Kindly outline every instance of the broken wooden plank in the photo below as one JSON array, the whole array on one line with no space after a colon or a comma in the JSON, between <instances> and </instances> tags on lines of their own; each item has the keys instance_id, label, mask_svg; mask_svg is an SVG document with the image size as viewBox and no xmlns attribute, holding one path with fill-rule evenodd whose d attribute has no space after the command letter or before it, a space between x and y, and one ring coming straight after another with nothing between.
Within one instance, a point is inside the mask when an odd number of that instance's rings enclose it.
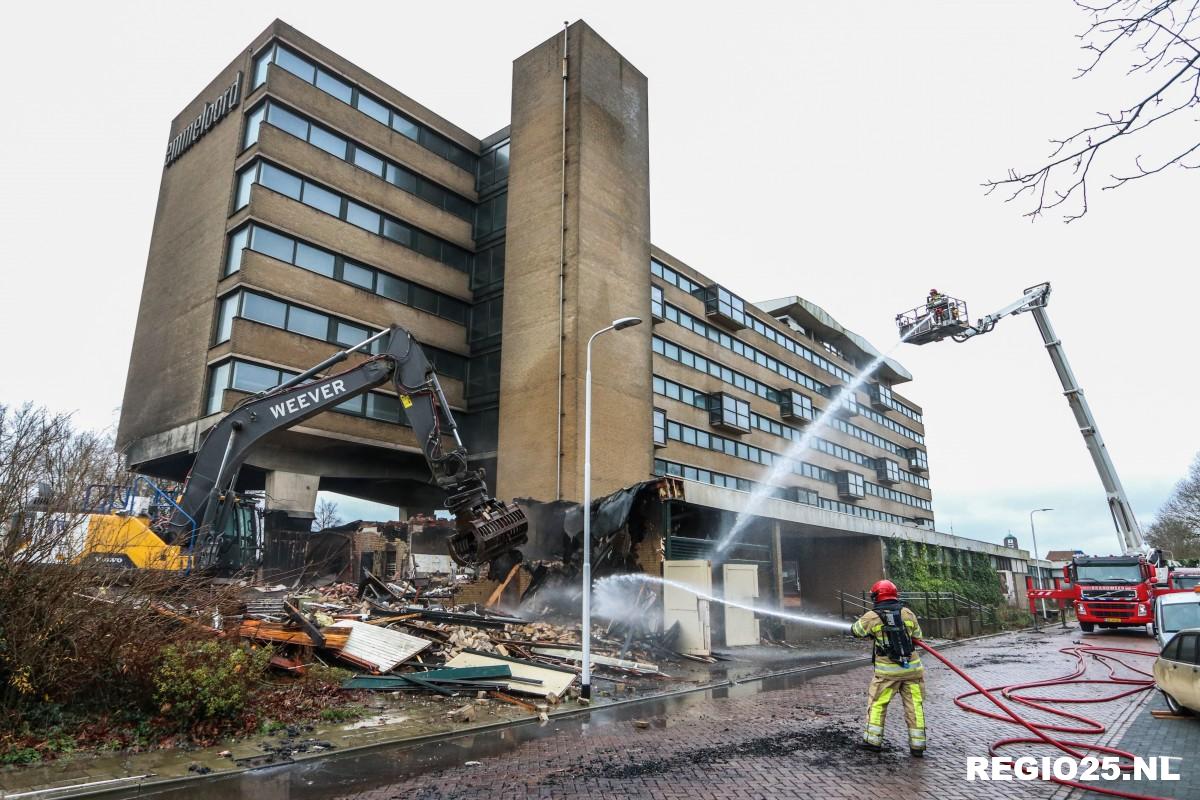
<instances>
[{"instance_id":1,"label":"broken wooden plank","mask_svg":"<svg viewBox=\"0 0 1200 800\"><path fill-rule=\"evenodd\" d=\"M302 630L278 623L255 620L243 620L238 630L239 636L247 639L305 646L311 647L315 644L309 635ZM349 631L327 628L322 630L326 649L339 650L344 646L349 637Z\"/></svg>"},{"instance_id":2,"label":"broken wooden plank","mask_svg":"<svg viewBox=\"0 0 1200 800\"><path fill-rule=\"evenodd\" d=\"M592 653L591 657L592 665L609 667L641 674L656 674L660 671L658 665L651 663L620 659L600 654ZM539 646L532 648L533 653L540 655L563 659L582 664L583 660L583 654L581 650L564 650Z\"/></svg>"},{"instance_id":3,"label":"broken wooden plank","mask_svg":"<svg viewBox=\"0 0 1200 800\"><path fill-rule=\"evenodd\" d=\"M524 701L500 691L494 690L488 692L489 695L506 703L520 707L531 713L537 713L537 708L534 704Z\"/></svg>"},{"instance_id":4,"label":"broken wooden plank","mask_svg":"<svg viewBox=\"0 0 1200 800\"><path fill-rule=\"evenodd\" d=\"M325 647L325 639L319 628L290 603L285 601L283 608L284 612L289 619L307 633L316 647Z\"/></svg>"},{"instance_id":5,"label":"broken wooden plank","mask_svg":"<svg viewBox=\"0 0 1200 800\"><path fill-rule=\"evenodd\" d=\"M505 590L520 571L521 563L516 563L509 571L506 577L492 593L485 604L485 608L493 608L498 604Z\"/></svg>"}]
</instances>

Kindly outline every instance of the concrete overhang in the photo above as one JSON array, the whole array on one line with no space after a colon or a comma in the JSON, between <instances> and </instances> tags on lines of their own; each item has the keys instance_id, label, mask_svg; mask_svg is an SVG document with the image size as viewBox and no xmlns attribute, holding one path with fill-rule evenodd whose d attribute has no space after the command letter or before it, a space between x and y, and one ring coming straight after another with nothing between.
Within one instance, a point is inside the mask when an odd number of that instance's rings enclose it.
<instances>
[{"instance_id":1,"label":"concrete overhang","mask_svg":"<svg viewBox=\"0 0 1200 800\"><path fill-rule=\"evenodd\" d=\"M797 295L754 303L753 305L774 317L787 316L806 329L818 334L823 338L846 349L854 350L871 360L881 357L881 353L866 339L841 325L826 310ZM890 358L885 358L878 373L894 384L911 381L913 377L900 363Z\"/></svg>"},{"instance_id":2,"label":"concrete overhang","mask_svg":"<svg viewBox=\"0 0 1200 800\"><path fill-rule=\"evenodd\" d=\"M918 527L875 520L775 498L765 498L755 516L795 525L799 531L809 535L830 536L871 536L915 542L1014 559L1023 562L1030 561L1030 554L1026 551ZM678 478L683 486L683 501L693 505L737 513L745 509L749 496L746 492Z\"/></svg>"}]
</instances>

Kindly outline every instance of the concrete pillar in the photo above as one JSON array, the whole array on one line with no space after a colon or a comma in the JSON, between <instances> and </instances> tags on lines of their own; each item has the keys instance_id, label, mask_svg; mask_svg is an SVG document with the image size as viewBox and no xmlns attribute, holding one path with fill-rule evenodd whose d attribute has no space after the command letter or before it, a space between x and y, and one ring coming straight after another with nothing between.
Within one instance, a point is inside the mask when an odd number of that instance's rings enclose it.
<instances>
[{"instance_id":1,"label":"concrete pillar","mask_svg":"<svg viewBox=\"0 0 1200 800\"><path fill-rule=\"evenodd\" d=\"M772 526L772 556L776 605L782 610L784 601L784 589L781 531L781 522L773 519Z\"/></svg>"},{"instance_id":2,"label":"concrete pillar","mask_svg":"<svg viewBox=\"0 0 1200 800\"><path fill-rule=\"evenodd\" d=\"M285 511L291 516L314 516L321 476L275 470L267 472L265 481L268 509Z\"/></svg>"},{"instance_id":3,"label":"concrete pillar","mask_svg":"<svg viewBox=\"0 0 1200 800\"><path fill-rule=\"evenodd\" d=\"M652 468L651 423L650 228L647 79L587 25L579 21L568 28L567 109L563 115L563 34L553 37L514 61L497 482L497 496L555 500L560 478L562 498L578 502L582 495L585 348L591 334L621 316L640 316L645 324L599 338L593 350L593 497L648 477ZM556 463L559 379L563 382L561 464ZM565 284L560 292L560 248L565 248Z\"/></svg>"}]
</instances>

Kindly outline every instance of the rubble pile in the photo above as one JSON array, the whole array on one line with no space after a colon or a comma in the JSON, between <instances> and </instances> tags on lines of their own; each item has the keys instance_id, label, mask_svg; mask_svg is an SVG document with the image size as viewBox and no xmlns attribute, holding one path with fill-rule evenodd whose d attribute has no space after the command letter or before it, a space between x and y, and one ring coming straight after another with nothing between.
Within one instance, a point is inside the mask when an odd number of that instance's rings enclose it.
<instances>
[{"instance_id":1,"label":"rubble pile","mask_svg":"<svg viewBox=\"0 0 1200 800\"><path fill-rule=\"evenodd\" d=\"M237 632L242 638L271 644L280 650L272 664L294 673L319 659L334 660L357 673L342 685L347 689L417 693L449 698L493 699L539 713L565 696L575 694L582 661L580 626L499 614L486 604L453 604L453 592L431 592L409 582L386 582L366 572L360 584L335 583L273 597L251 594L244 607ZM598 631L598 647L592 658L596 679L621 686L632 677L670 679L657 667L655 652L666 653L664 637L626 624Z\"/></svg>"}]
</instances>

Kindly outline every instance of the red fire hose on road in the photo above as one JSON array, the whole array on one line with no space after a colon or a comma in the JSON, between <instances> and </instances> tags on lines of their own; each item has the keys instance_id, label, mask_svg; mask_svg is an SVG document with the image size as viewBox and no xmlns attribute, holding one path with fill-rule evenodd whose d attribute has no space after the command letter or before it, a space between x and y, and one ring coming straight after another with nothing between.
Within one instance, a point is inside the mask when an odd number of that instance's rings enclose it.
<instances>
[{"instance_id":1,"label":"red fire hose on road","mask_svg":"<svg viewBox=\"0 0 1200 800\"><path fill-rule=\"evenodd\" d=\"M1019 724L1031 732L1034 737L1017 737L998 740L989 747L989 755L996 756L999 749L1010 745L1025 744L1047 744L1076 759L1082 759L1089 751L1100 752L1132 761L1134 754L1121 750L1092 743L1062 740L1052 737L1050 733L1098 735L1107 731L1106 726L1093 719L1049 706L1044 703L1076 704L1109 702L1154 688L1155 683L1151 673L1130 665L1114 654L1148 656L1155 657L1158 653L1136 649L1079 645L1063 648L1059 652L1075 657L1077 664L1072 673L1048 679L1004 686L985 688L960 668L923 641L914 640L915 644L934 656L975 689L955 698L955 704L966 711L1011 724ZM1087 683L1130 687L1101 698L1083 698L1027 697L1017 692L1033 688ZM1059 784L1130 800L1170 800L1162 797L1127 792L1098 785L1058 778L1050 774L1047 779ZM1028 721L992 692L998 692L1006 699L1078 723L1073 726ZM1108 679L1089 679L1081 677L1086 673L1088 656L1105 665L1109 673ZM1001 710L1002 714L970 706L966 700L977 695L982 695ZM1115 664L1146 678L1118 677L1115 671ZM1121 771L1132 771L1132 764L1120 764Z\"/></svg>"}]
</instances>

